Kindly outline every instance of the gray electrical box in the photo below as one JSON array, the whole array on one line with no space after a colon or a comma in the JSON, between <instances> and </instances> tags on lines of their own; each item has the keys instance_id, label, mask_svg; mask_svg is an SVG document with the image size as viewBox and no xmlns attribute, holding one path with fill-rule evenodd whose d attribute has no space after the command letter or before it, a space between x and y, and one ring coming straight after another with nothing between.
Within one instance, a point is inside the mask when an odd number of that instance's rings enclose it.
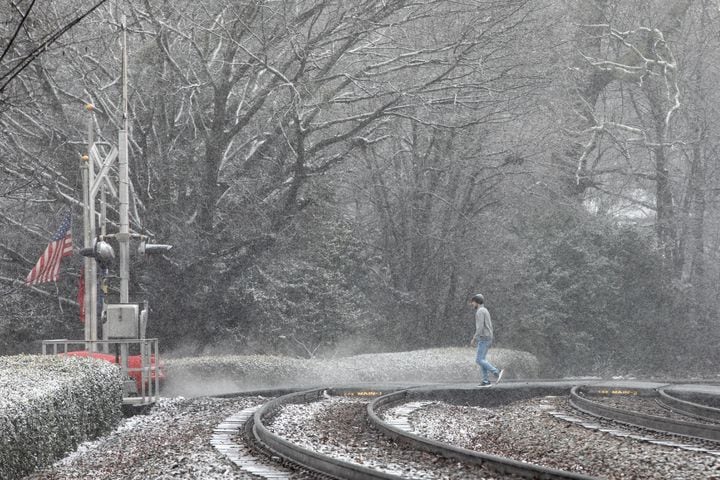
<instances>
[{"instance_id":1,"label":"gray electrical box","mask_svg":"<svg viewBox=\"0 0 720 480\"><path fill-rule=\"evenodd\" d=\"M107 304L107 321L105 325L108 339L119 338L139 338L139 306L136 304Z\"/></svg>"}]
</instances>

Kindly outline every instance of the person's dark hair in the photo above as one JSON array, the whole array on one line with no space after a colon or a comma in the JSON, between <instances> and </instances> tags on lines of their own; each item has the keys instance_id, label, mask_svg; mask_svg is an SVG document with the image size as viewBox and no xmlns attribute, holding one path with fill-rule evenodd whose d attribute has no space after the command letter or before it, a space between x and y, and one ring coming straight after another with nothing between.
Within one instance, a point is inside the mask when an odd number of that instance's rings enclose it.
<instances>
[{"instance_id":1,"label":"person's dark hair","mask_svg":"<svg viewBox=\"0 0 720 480\"><path fill-rule=\"evenodd\" d=\"M479 294L476 294L471 297L471 301L474 301L479 304L484 304L484 299L483 295L478 293Z\"/></svg>"}]
</instances>

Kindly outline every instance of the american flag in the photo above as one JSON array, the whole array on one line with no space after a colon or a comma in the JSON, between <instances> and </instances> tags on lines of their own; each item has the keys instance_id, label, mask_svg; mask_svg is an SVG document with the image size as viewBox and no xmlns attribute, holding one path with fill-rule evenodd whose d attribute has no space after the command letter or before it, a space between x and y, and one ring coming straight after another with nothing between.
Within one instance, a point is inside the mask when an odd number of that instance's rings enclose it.
<instances>
[{"instance_id":1,"label":"american flag","mask_svg":"<svg viewBox=\"0 0 720 480\"><path fill-rule=\"evenodd\" d=\"M71 229L72 223L70 211L67 211L64 215L61 225L51 239L47 247L25 280L25 284L29 286L35 284L58 281L60 264L63 257L71 255L73 247Z\"/></svg>"}]
</instances>

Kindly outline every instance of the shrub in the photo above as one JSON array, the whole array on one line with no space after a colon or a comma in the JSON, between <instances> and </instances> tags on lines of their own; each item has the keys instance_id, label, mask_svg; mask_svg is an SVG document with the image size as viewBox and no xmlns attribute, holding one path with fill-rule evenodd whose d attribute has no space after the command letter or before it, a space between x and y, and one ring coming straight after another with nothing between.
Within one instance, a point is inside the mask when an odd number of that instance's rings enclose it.
<instances>
[{"instance_id":1,"label":"shrub","mask_svg":"<svg viewBox=\"0 0 720 480\"><path fill-rule=\"evenodd\" d=\"M82 442L97 437L113 428L121 418L122 384L119 368L107 362L90 359L45 356L20 355L0 358L0 479L20 478L40 467L47 466L75 448Z\"/></svg>"}]
</instances>

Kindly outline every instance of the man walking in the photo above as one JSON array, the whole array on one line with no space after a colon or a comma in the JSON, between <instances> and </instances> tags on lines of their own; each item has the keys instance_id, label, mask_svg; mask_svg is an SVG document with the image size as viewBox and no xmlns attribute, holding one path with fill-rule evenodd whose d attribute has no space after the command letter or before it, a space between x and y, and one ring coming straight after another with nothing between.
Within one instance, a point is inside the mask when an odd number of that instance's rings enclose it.
<instances>
[{"instance_id":1,"label":"man walking","mask_svg":"<svg viewBox=\"0 0 720 480\"><path fill-rule=\"evenodd\" d=\"M489 374L491 371L496 378L496 384L500 381L503 374L503 370L498 368L492 364L485 358L493 339L493 327L491 318L488 310L484 305L484 298L482 294L476 294L470 299L470 303L475 309L475 322L476 326L475 333L471 340L471 346L477 346L476 363L482 368L482 383L478 386L487 387L493 385L489 380Z\"/></svg>"}]
</instances>

